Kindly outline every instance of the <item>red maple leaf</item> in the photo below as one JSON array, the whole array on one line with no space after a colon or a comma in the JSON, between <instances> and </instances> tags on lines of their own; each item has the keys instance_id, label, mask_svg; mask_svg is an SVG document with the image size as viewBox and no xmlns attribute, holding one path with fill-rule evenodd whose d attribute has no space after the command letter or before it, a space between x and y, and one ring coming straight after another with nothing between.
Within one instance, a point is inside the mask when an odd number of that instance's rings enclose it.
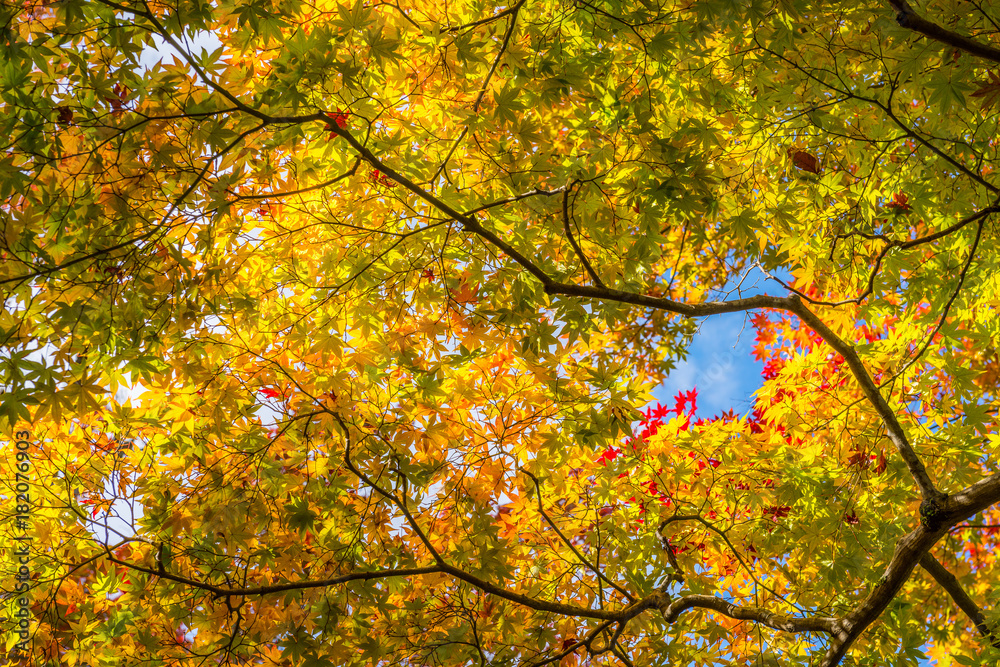
<instances>
[{"instance_id":1,"label":"red maple leaf","mask_svg":"<svg viewBox=\"0 0 1000 667\"><path fill-rule=\"evenodd\" d=\"M790 506L769 506L762 511L766 515L771 516L774 521L786 517L790 514L791 508Z\"/></svg>"},{"instance_id":2,"label":"red maple leaf","mask_svg":"<svg viewBox=\"0 0 1000 667\"><path fill-rule=\"evenodd\" d=\"M391 189L397 184L389 177L378 170L372 170L369 175L371 181L377 185L381 185Z\"/></svg>"},{"instance_id":3,"label":"red maple leaf","mask_svg":"<svg viewBox=\"0 0 1000 667\"><path fill-rule=\"evenodd\" d=\"M613 447L608 447L597 460L597 463L606 464L607 462L615 460L620 454L620 450Z\"/></svg>"},{"instance_id":4,"label":"red maple leaf","mask_svg":"<svg viewBox=\"0 0 1000 667\"><path fill-rule=\"evenodd\" d=\"M327 123L325 129L331 133L331 139L337 136L336 128L342 129L346 128L348 120L349 114L338 109L332 112L325 112L324 115L331 119L332 123Z\"/></svg>"},{"instance_id":5,"label":"red maple leaf","mask_svg":"<svg viewBox=\"0 0 1000 667\"><path fill-rule=\"evenodd\" d=\"M789 148L789 154L792 158L794 166L804 171L815 174L820 172L818 159L813 155L805 151Z\"/></svg>"},{"instance_id":6,"label":"red maple leaf","mask_svg":"<svg viewBox=\"0 0 1000 667\"><path fill-rule=\"evenodd\" d=\"M126 86L116 83L113 88L114 97L107 97L105 101L109 102L113 110L113 115L118 116L124 111L124 104L129 94L129 90Z\"/></svg>"},{"instance_id":7,"label":"red maple leaf","mask_svg":"<svg viewBox=\"0 0 1000 667\"><path fill-rule=\"evenodd\" d=\"M852 449L851 453L846 462L848 466L856 467L860 469L867 469L870 465L870 457L867 452L860 449Z\"/></svg>"},{"instance_id":8,"label":"red maple leaf","mask_svg":"<svg viewBox=\"0 0 1000 667\"><path fill-rule=\"evenodd\" d=\"M1000 74L993 72L988 73L989 80L983 83L981 87L971 94L971 96L981 98L981 105L983 109L988 109L996 105L1000 100Z\"/></svg>"},{"instance_id":9,"label":"red maple leaf","mask_svg":"<svg viewBox=\"0 0 1000 667\"><path fill-rule=\"evenodd\" d=\"M333 121L338 127L342 129L346 127L349 114L340 110L336 110L333 112L326 112L325 115Z\"/></svg>"},{"instance_id":10,"label":"red maple leaf","mask_svg":"<svg viewBox=\"0 0 1000 667\"><path fill-rule=\"evenodd\" d=\"M697 409L696 401L697 395L697 389L696 387L686 392L679 392L675 397L675 413L679 415L685 411L685 405L690 401L690 410L689 414L693 415Z\"/></svg>"},{"instance_id":11,"label":"red maple leaf","mask_svg":"<svg viewBox=\"0 0 1000 667\"><path fill-rule=\"evenodd\" d=\"M899 192L894 194L892 199L888 205L895 213L902 213L910 211L912 207L909 204L907 195Z\"/></svg>"}]
</instances>

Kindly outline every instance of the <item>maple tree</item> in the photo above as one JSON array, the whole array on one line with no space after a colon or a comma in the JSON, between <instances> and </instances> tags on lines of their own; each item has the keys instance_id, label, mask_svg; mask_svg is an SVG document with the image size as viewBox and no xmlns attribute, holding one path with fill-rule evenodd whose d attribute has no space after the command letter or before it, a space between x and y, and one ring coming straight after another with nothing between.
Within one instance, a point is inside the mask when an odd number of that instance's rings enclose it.
<instances>
[{"instance_id":1,"label":"maple tree","mask_svg":"<svg viewBox=\"0 0 1000 667\"><path fill-rule=\"evenodd\" d=\"M600 664L898 665L929 656L939 665L992 665L1000 658L997 430L1000 372L997 261L1000 8L989 2L817 1L519 0L513 3L382 1L3 0L0 220L2 429L32 434L31 651L29 664L493 665ZM764 372L749 413L700 414L696 386L664 406L650 396L687 352L700 319L743 312ZM4 440L3 494L12 504L16 449ZM18 604L10 576L0 581L8 619ZM763 293L743 294L748 273L769 277ZM10 560L14 524L3 522L5 568Z\"/></svg>"}]
</instances>

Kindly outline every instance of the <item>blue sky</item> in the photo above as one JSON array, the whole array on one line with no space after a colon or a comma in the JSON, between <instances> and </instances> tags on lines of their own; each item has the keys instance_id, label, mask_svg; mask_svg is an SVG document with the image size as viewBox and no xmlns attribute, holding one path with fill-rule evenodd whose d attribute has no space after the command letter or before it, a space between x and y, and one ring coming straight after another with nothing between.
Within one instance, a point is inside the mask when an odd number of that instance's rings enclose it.
<instances>
[{"instance_id":1,"label":"blue sky","mask_svg":"<svg viewBox=\"0 0 1000 667\"><path fill-rule=\"evenodd\" d=\"M752 395L761 385L762 364L754 359L751 353L755 334L747 316L741 312L708 317L703 321L689 349L689 357L678 364L664 383L653 392L656 399L666 405L672 405L674 396L678 393L696 387L698 392L698 417L710 417L733 408L740 416L752 410Z\"/></svg>"},{"instance_id":2,"label":"blue sky","mask_svg":"<svg viewBox=\"0 0 1000 667\"><path fill-rule=\"evenodd\" d=\"M653 392L656 399L667 405L672 405L675 394L696 387L698 391L698 417L708 418L730 409L741 415L748 413L753 407L753 393L761 387L763 365L752 357L752 350L756 333L750 322L750 313L728 313L708 317L699 321L699 328L689 348L688 358L677 365L664 383ZM733 280L732 285L710 298L721 300L747 297L765 293L784 296L787 292L777 283L767 279L759 269L751 269L744 280ZM742 286L738 291L734 286L741 282Z\"/></svg>"},{"instance_id":3,"label":"blue sky","mask_svg":"<svg viewBox=\"0 0 1000 667\"><path fill-rule=\"evenodd\" d=\"M672 406L675 394L697 387L698 417L708 418L731 408L740 416L752 410L754 392L762 386L762 363L753 358L752 350L756 333L750 322L750 313L731 313L713 316L703 319L689 349L689 354L654 392L654 397L663 404ZM711 297L719 300L746 297L764 293L783 296L788 293L778 283L768 280L760 270L752 269L744 281L741 291L725 290ZM920 667L931 667L938 662L923 658L916 663ZM930 645L926 644L920 648L926 653ZM779 275L784 280L791 276Z\"/></svg>"}]
</instances>

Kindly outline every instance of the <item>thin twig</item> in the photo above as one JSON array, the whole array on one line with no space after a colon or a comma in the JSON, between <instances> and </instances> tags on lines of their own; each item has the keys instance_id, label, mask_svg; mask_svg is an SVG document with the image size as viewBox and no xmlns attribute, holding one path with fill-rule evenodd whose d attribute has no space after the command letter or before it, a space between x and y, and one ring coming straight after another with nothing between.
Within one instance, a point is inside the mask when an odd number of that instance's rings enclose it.
<instances>
[{"instance_id":1,"label":"thin twig","mask_svg":"<svg viewBox=\"0 0 1000 667\"><path fill-rule=\"evenodd\" d=\"M537 497L538 510L544 519L560 538L571 550L577 558L601 580L613 588L623 596L630 602L634 602L637 599L631 594L620 586L606 577L600 570L582 555L579 551L555 524L545 511L542 504L542 494L539 480L531 472L519 467L519 471L529 477L533 482L535 486Z\"/></svg>"},{"instance_id":2,"label":"thin twig","mask_svg":"<svg viewBox=\"0 0 1000 667\"><path fill-rule=\"evenodd\" d=\"M473 115L478 113L483 99L488 89L491 80L508 46L516 24L517 13L527 0L519 0L515 5L489 20L494 20L510 13L510 20L499 50L484 80L472 107ZM466 126L455 141L445 158L439 166L430 182L432 186L437 180L461 142L468 133L468 126Z\"/></svg>"},{"instance_id":3,"label":"thin twig","mask_svg":"<svg viewBox=\"0 0 1000 667\"><path fill-rule=\"evenodd\" d=\"M562 213L565 233L571 246L581 261L587 273L588 273L595 285L599 287L605 287L602 281L583 252L573 235L571 228L571 219L568 202L574 186L578 182L574 181L566 187L563 193L562 204Z\"/></svg>"}]
</instances>

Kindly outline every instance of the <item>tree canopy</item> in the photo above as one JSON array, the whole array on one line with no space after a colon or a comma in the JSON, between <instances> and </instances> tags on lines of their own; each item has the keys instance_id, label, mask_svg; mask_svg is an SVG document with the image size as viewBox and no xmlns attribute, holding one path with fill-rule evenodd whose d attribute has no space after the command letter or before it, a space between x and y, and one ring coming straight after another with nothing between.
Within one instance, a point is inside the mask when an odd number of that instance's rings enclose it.
<instances>
[{"instance_id":1,"label":"tree canopy","mask_svg":"<svg viewBox=\"0 0 1000 667\"><path fill-rule=\"evenodd\" d=\"M472 0L3 0L0 48L0 358L3 504L4 616L15 619L23 595L30 610L30 654L18 653L11 631L4 649L31 665L626 665L914 665L994 665L1000 658L999 500L1000 275L996 248L1000 207L1000 6L985 0L856 0L524 0L498 5ZM702 415L695 385L661 405L651 394L687 354L700 320L724 312L742 318L764 372L749 409ZM30 479L30 591L14 588L18 526L22 472Z\"/></svg>"}]
</instances>

